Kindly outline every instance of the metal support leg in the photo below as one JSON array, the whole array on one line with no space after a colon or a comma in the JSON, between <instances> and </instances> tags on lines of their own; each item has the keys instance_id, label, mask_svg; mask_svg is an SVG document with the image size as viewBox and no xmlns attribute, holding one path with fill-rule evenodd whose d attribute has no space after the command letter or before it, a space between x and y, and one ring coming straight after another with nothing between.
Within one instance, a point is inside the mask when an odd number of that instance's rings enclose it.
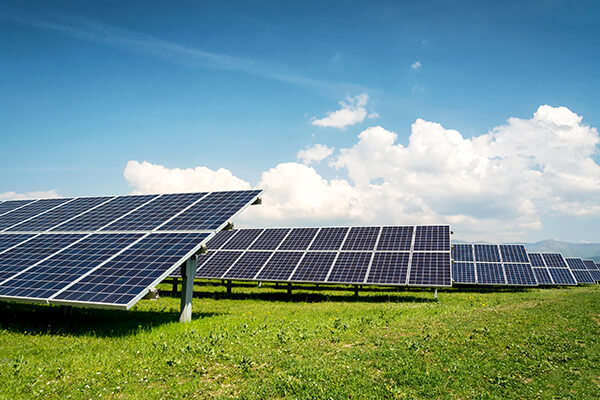
<instances>
[{"instance_id":1,"label":"metal support leg","mask_svg":"<svg viewBox=\"0 0 600 400\"><path fill-rule=\"evenodd\" d=\"M438 299L437 292L437 288L435 288L434 291L434 300L437 300Z\"/></svg>"},{"instance_id":2,"label":"metal support leg","mask_svg":"<svg viewBox=\"0 0 600 400\"><path fill-rule=\"evenodd\" d=\"M232 282L231 280L227 280L227 286L226 284L227 290L227 294L229 295L231 294L231 290Z\"/></svg>"},{"instance_id":3,"label":"metal support leg","mask_svg":"<svg viewBox=\"0 0 600 400\"><path fill-rule=\"evenodd\" d=\"M172 294L175 295L176 295L178 290L178 279L179 278L175 277L172 282Z\"/></svg>"},{"instance_id":4,"label":"metal support leg","mask_svg":"<svg viewBox=\"0 0 600 400\"><path fill-rule=\"evenodd\" d=\"M354 297L358 297L359 295L359 285L354 285Z\"/></svg>"},{"instance_id":5,"label":"metal support leg","mask_svg":"<svg viewBox=\"0 0 600 400\"><path fill-rule=\"evenodd\" d=\"M179 322L191 322L192 312L193 289L194 279L197 267L197 255L192 255L181 268L182 284L181 296L180 315Z\"/></svg>"},{"instance_id":6,"label":"metal support leg","mask_svg":"<svg viewBox=\"0 0 600 400\"><path fill-rule=\"evenodd\" d=\"M287 290L288 295L292 295L292 283L288 283Z\"/></svg>"},{"instance_id":7,"label":"metal support leg","mask_svg":"<svg viewBox=\"0 0 600 400\"><path fill-rule=\"evenodd\" d=\"M62 305L60 308L62 312L63 316L67 317L71 317L73 312L73 308L72 306L68 306Z\"/></svg>"}]
</instances>

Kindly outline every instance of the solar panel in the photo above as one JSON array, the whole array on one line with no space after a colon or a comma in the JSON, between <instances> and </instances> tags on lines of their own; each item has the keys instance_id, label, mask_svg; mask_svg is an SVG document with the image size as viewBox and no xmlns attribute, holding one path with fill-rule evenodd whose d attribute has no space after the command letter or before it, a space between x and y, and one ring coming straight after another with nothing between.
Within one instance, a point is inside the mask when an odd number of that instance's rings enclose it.
<instances>
[{"instance_id":1,"label":"solar panel","mask_svg":"<svg viewBox=\"0 0 600 400\"><path fill-rule=\"evenodd\" d=\"M478 279L478 284L495 285L506 285L507 283L505 276L503 271L502 264L498 263L476 263L476 271Z\"/></svg>"},{"instance_id":2,"label":"solar panel","mask_svg":"<svg viewBox=\"0 0 600 400\"><path fill-rule=\"evenodd\" d=\"M307 252L295 271L290 278L290 281L301 282L325 282L327 276L332 264L337 257L337 253L333 252Z\"/></svg>"},{"instance_id":3,"label":"solar panel","mask_svg":"<svg viewBox=\"0 0 600 400\"><path fill-rule=\"evenodd\" d=\"M4 230L14 225L36 216L53 208L74 199L66 198L54 198L52 199L43 199L32 202L20 208L19 208L0 216L0 230Z\"/></svg>"},{"instance_id":4,"label":"solar panel","mask_svg":"<svg viewBox=\"0 0 600 400\"><path fill-rule=\"evenodd\" d=\"M231 269L224 274L223 279L249 280L253 280L256 275L271 256L274 253L270 251L252 251L250 252L245 252L235 263Z\"/></svg>"},{"instance_id":5,"label":"solar panel","mask_svg":"<svg viewBox=\"0 0 600 400\"><path fill-rule=\"evenodd\" d=\"M529 253L528 255L530 259L531 263L533 267L543 267L545 268L546 266L543 259L541 254L537 253Z\"/></svg>"},{"instance_id":6,"label":"solar panel","mask_svg":"<svg viewBox=\"0 0 600 400\"><path fill-rule=\"evenodd\" d=\"M410 266L409 285L420 286L451 286L450 251L446 252L431 252L413 253Z\"/></svg>"},{"instance_id":7,"label":"solar panel","mask_svg":"<svg viewBox=\"0 0 600 400\"><path fill-rule=\"evenodd\" d=\"M499 250L497 245L481 244L475 244L474 246L475 262L490 262L497 263L501 262Z\"/></svg>"},{"instance_id":8,"label":"solar panel","mask_svg":"<svg viewBox=\"0 0 600 400\"><path fill-rule=\"evenodd\" d=\"M528 258L525 246L521 245L502 244L499 246L502 257L503 262L514 263L530 263L530 260Z\"/></svg>"},{"instance_id":9,"label":"solar panel","mask_svg":"<svg viewBox=\"0 0 600 400\"><path fill-rule=\"evenodd\" d=\"M531 266L530 264L516 263L504 263L503 265L505 272L508 285L523 286L537 286L537 281Z\"/></svg>"},{"instance_id":10,"label":"solar panel","mask_svg":"<svg viewBox=\"0 0 600 400\"><path fill-rule=\"evenodd\" d=\"M593 260L584 260L584 263L588 271L592 277L596 282L600 281L600 271L597 266Z\"/></svg>"},{"instance_id":11,"label":"solar panel","mask_svg":"<svg viewBox=\"0 0 600 400\"><path fill-rule=\"evenodd\" d=\"M408 268L410 257L410 252L378 252L374 253L373 260L366 281L367 283L393 285L402 285L406 284Z\"/></svg>"},{"instance_id":12,"label":"solar panel","mask_svg":"<svg viewBox=\"0 0 600 400\"><path fill-rule=\"evenodd\" d=\"M538 267L534 267L533 270L534 273L537 281L539 285L552 285L553 283L552 279L549 272L547 268L543 267L544 268Z\"/></svg>"},{"instance_id":13,"label":"solar panel","mask_svg":"<svg viewBox=\"0 0 600 400\"><path fill-rule=\"evenodd\" d=\"M300 252L283 251L274 253L273 255L265 265L256 278L257 280L274 281L287 281L302 257L304 253Z\"/></svg>"},{"instance_id":14,"label":"solar panel","mask_svg":"<svg viewBox=\"0 0 600 400\"><path fill-rule=\"evenodd\" d=\"M363 283L373 254L372 252L340 252L327 279L327 282L344 283Z\"/></svg>"},{"instance_id":15,"label":"solar panel","mask_svg":"<svg viewBox=\"0 0 600 400\"><path fill-rule=\"evenodd\" d=\"M585 264L582 259L578 258L564 258L567 263L568 267L572 269L573 270L587 270L587 268Z\"/></svg>"},{"instance_id":16,"label":"solar panel","mask_svg":"<svg viewBox=\"0 0 600 400\"><path fill-rule=\"evenodd\" d=\"M452 278L454 282L462 284L476 284L477 282L475 271L475 264L472 262L454 262L452 265Z\"/></svg>"},{"instance_id":17,"label":"solar panel","mask_svg":"<svg viewBox=\"0 0 600 400\"><path fill-rule=\"evenodd\" d=\"M256 239L249 248L253 250L273 250L277 249L290 230L289 228L276 228L274 229L268 229L264 230L260 236Z\"/></svg>"},{"instance_id":18,"label":"solar panel","mask_svg":"<svg viewBox=\"0 0 600 400\"><path fill-rule=\"evenodd\" d=\"M337 227L335 228L321 228L318 233L316 237L310 246L309 250L339 250L350 228L344 227Z\"/></svg>"},{"instance_id":19,"label":"solar panel","mask_svg":"<svg viewBox=\"0 0 600 400\"><path fill-rule=\"evenodd\" d=\"M308 249L309 245L313 240L319 229L317 228L293 228L286 238L280 245L279 250L304 250Z\"/></svg>"},{"instance_id":20,"label":"solar panel","mask_svg":"<svg viewBox=\"0 0 600 400\"><path fill-rule=\"evenodd\" d=\"M452 247L452 258L454 261L469 262L473 262L473 245L469 244L454 244Z\"/></svg>"},{"instance_id":21,"label":"solar panel","mask_svg":"<svg viewBox=\"0 0 600 400\"><path fill-rule=\"evenodd\" d=\"M571 270L568 268L558 268L555 267L547 269L550 274L555 285L576 285L577 283L572 274Z\"/></svg>"},{"instance_id":22,"label":"solar panel","mask_svg":"<svg viewBox=\"0 0 600 400\"><path fill-rule=\"evenodd\" d=\"M10 201L5 201L1 203L0 204L0 215L2 215L7 213L32 202L33 200L8 200Z\"/></svg>"},{"instance_id":23,"label":"solar panel","mask_svg":"<svg viewBox=\"0 0 600 400\"><path fill-rule=\"evenodd\" d=\"M239 231L227 242L221 247L222 249L235 250L246 250L258 237L262 233L263 229L245 229Z\"/></svg>"},{"instance_id":24,"label":"solar panel","mask_svg":"<svg viewBox=\"0 0 600 400\"><path fill-rule=\"evenodd\" d=\"M448 251L450 248L450 227L447 225L441 225L439 226L417 226L416 229L414 243L414 251Z\"/></svg>"},{"instance_id":25,"label":"solar panel","mask_svg":"<svg viewBox=\"0 0 600 400\"><path fill-rule=\"evenodd\" d=\"M217 233L208 241L206 245L207 249L219 249L236 234L240 231L234 230L225 230Z\"/></svg>"},{"instance_id":26,"label":"solar panel","mask_svg":"<svg viewBox=\"0 0 600 400\"><path fill-rule=\"evenodd\" d=\"M380 227L352 227L349 232L343 245L342 250L347 251L370 251L374 250L380 230Z\"/></svg>"},{"instance_id":27,"label":"solar panel","mask_svg":"<svg viewBox=\"0 0 600 400\"><path fill-rule=\"evenodd\" d=\"M575 279L578 284L592 284L596 282L595 280L587 270L572 270L573 275Z\"/></svg>"},{"instance_id":28,"label":"solar panel","mask_svg":"<svg viewBox=\"0 0 600 400\"><path fill-rule=\"evenodd\" d=\"M198 264L199 266L196 275L199 278L215 278L220 279L235 262L240 258L243 253L242 251L208 251L205 256L200 257Z\"/></svg>"},{"instance_id":29,"label":"solar panel","mask_svg":"<svg viewBox=\"0 0 600 400\"><path fill-rule=\"evenodd\" d=\"M550 268L566 268L568 267L562 255L558 253L542 253L542 256L547 267Z\"/></svg>"},{"instance_id":30,"label":"solar panel","mask_svg":"<svg viewBox=\"0 0 600 400\"><path fill-rule=\"evenodd\" d=\"M18 244L33 237L35 234L0 234L0 253L1 253Z\"/></svg>"},{"instance_id":31,"label":"solar panel","mask_svg":"<svg viewBox=\"0 0 600 400\"><path fill-rule=\"evenodd\" d=\"M414 227L412 226L384 226L381 231L381 234L377 246L377 250L382 251L410 251L413 237Z\"/></svg>"}]
</instances>

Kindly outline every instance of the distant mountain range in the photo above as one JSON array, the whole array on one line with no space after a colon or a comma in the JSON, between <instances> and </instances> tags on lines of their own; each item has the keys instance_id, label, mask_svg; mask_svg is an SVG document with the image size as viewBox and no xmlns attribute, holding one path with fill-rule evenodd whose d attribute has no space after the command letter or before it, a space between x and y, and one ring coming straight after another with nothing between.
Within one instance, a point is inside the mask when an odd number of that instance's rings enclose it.
<instances>
[{"instance_id":1,"label":"distant mountain range","mask_svg":"<svg viewBox=\"0 0 600 400\"><path fill-rule=\"evenodd\" d=\"M526 247L528 252L556 252L560 253L565 257L575 257L585 259L591 259L600 264L600 243L572 243L551 239L533 243L523 243ZM452 240L457 243L466 243L466 242L458 240Z\"/></svg>"}]
</instances>

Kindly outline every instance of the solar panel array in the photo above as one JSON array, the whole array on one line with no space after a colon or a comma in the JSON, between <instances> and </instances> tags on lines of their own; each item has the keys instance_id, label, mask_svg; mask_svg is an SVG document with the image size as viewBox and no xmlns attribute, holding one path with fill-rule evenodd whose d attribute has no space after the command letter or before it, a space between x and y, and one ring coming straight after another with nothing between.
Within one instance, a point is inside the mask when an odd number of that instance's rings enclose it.
<instances>
[{"instance_id":1,"label":"solar panel array","mask_svg":"<svg viewBox=\"0 0 600 400\"><path fill-rule=\"evenodd\" d=\"M452 248L452 274L454 282L462 284L493 285L528 286L534 286L538 284L524 246L516 244L454 244Z\"/></svg>"},{"instance_id":2,"label":"solar panel array","mask_svg":"<svg viewBox=\"0 0 600 400\"><path fill-rule=\"evenodd\" d=\"M10 201L0 202L0 300L10 300L56 304L128 309L158 283L200 249L206 240L245 207L255 202L261 191L245 191L67 198Z\"/></svg>"},{"instance_id":3,"label":"solar panel array","mask_svg":"<svg viewBox=\"0 0 600 400\"><path fill-rule=\"evenodd\" d=\"M208 253L198 260L197 278L286 282L298 282L440 287L451 286L450 253L450 227L446 225L429 226L392 226L246 229L220 232L207 243Z\"/></svg>"},{"instance_id":4,"label":"solar panel array","mask_svg":"<svg viewBox=\"0 0 600 400\"><path fill-rule=\"evenodd\" d=\"M596 282L588 270L588 269L584 262L581 258L565 258L567 264L571 270L578 284L593 284Z\"/></svg>"},{"instance_id":5,"label":"solar panel array","mask_svg":"<svg viewBox=\"0 0 600 400\"><path fill-rule=\"evenodd\" d=\"M576 285L577 283L571 271L562 255L559 253L528 253L529 257L532 263L533 269L539 284L542 285Z\"/></svg>"}]
</instances>

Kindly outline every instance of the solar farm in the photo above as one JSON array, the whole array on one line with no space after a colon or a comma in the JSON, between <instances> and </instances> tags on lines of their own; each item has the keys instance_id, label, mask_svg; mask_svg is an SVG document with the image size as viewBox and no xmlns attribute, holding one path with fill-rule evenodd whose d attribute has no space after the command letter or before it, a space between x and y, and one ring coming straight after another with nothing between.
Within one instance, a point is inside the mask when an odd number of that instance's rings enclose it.
<instances>
[{"instance_id":1,"label":"solar farm","mask_svg":"<svg viewBox=\"0 0 600 400\"><path fill-rule=\"evenodd\" d=\"M15 200L0 201L0 375L3 381L0 398L131 398L150 393L149 398L356 398L598 398L600 394L600 351L596 339L600 331L600 266L593 261L558 254L529 252L523 244L454 243L450 225L319 226L235 229L235 217L246 208L261 205L261 190L242 191Z\"/></svg>"}]
</instances>

